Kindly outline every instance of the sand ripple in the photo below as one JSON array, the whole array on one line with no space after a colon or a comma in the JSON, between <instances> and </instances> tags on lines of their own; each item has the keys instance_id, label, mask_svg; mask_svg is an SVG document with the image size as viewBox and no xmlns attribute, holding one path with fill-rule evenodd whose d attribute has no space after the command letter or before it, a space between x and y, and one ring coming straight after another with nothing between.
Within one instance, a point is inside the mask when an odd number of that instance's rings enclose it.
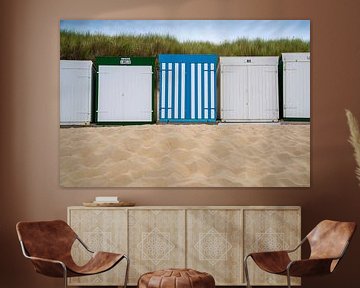
<instances>
[{"instance_id":1,"label":"sand ripple","mask_svg":"<svg viewBox=\"0 0 360 288\"><path fill-rule=\"evenodd\" d=\"M60 129L60 185L66 187L287 187L306 187L310 185L310 125L252 124L231 124L229 125L149 125L106 127L64 128Z\"/></svg>"}]
</instances>

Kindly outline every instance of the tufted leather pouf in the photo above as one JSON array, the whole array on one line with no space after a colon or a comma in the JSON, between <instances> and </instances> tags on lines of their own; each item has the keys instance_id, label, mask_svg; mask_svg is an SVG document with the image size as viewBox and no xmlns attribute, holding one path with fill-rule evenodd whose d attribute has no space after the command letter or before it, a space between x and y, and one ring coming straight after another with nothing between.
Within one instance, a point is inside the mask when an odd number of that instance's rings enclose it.
<instances>
[{"instance_id":1,"label":"tufted leather pouf","mask_svg":"<svg viewBox=\"0 0 360 288\"><path fill-rule=\"evenodd\" d=\"M138 288L215 288L215 281L212 275L204 272L200 272L195 270L189 269L165 269L167 270L162 270L151 272L146 273L141 276L138 281Z\"/></svg>"}]
</instances>

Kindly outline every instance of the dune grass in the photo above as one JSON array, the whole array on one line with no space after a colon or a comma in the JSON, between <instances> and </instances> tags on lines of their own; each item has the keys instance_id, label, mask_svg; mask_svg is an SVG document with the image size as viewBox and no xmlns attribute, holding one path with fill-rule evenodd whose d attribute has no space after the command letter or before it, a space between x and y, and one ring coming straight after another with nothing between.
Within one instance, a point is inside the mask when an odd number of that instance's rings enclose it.
<instances>
[{"instance_id":1,"label":"dune grass","mask_svg":"<svg viewBox=\"0 0 360 288\"><path fill-rule=\"evenodd\" d=\"M60 58L70 60L95 60L95 56L155 56L159 54L217 54L223 56L279 56L285 52L310 52L310 42L304 41L300 39L289 39L267 40L259 39L251 40L243 38L230 42L225 42L218 44L208 42L192 41L180 42L175 38L171 36L165 36L154 34L138 35L125 35L109 36L101 34L79 33L68 31L60 31Z\"/></svg>"},{"instance_id":2,"label":"dune grass","mask_svg":"<svg viewBox=\"0 0 360 288\"><path fill-rule=\"evenodd\" d=\"M360 185L360 132L359 125L356 118L355 117L352 113L352 112L346 109L345 111L346 113L349 128L350 132L350 136L348 141L350 142L353 147L354 151L354 157L357 164L357 166L355 172L356 176L359 181L359 187Z\"/></svg>"}]
</instances>

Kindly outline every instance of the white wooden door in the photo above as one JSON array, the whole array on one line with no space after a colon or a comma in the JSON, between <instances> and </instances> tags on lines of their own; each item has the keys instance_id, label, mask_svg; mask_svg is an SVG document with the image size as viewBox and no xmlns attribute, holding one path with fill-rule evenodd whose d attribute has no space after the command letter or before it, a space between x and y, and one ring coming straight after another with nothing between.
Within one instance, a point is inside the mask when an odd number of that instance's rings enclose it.
<instances>
[{"instance_id":1,"label":"white wooden door","mask_svg":"<svg viewBox=\"0 0 360 288\"><path fill-rule=\"evenodd\" d=\"M284 104L284 118L310 118L310 61L302 61L298 62L284 62L284 82L283 86Z\"/></svg>"},{"instance_id":2,"label":"white wooden door","mask_svg":"<svg viewBox=\"0 0 360 288\"><path fill-rule=\"evenodd\" d=\"M278 93L277 66L248 66L248 110L249 120L278 120L279 116L278 97Z\"/></svg>"},{"instance_id":3,"label":"white wooden door","mask_svg":"<svg viewBox=\"0 0 360 288\"><path fill-rule=\"evenodd\" d=\"M221 69L221 119L225 121L232 121L248 119L249 118L248 99L248 92L247 94L248 86L248 71L247 73L248 67L244 66L226 66L224 65Z\"/></svg>"},{"instance_id":4,"label":"white wooden door","mask_svg":"<svg viewBox=\"0 0 360 288\"><path fill-rule=\"evenodd\" d=\"M256 66L246 65L230 66L222 66L221 77L221 119L225 121L255 121L257 120L270 121L279 119L278 96L277 66Z\"/></svg>"},{"instance_id":5,"label":"white wooden door","mask_svg":"<svg viewBox=\"0 0 360 288\"><path fill-rule=\"evenodd\" d=\"M107 66L99 66L98 97L98 122L150 122L152 119L152 66Z\"/></svg>"},{"instance_id":6,"label":"white wooden door","mask_svg":"<svg viewBox=\"0 0 360 288\"><path fill-rule=\"evenodd\" d=\"M88 67L87 67L82 63L80 63L78 68L75 61L70 61L73 63L69 63L62 61L60 69L60 124L85 124L90 122L91 118L91 77L91 66L86 63Z\"/></svg>"}]
</instances>

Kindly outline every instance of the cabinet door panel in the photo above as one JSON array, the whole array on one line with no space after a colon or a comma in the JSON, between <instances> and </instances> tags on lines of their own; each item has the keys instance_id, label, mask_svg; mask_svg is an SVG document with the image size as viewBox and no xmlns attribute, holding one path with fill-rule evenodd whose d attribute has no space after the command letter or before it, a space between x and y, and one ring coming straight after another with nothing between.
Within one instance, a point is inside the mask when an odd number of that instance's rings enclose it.
<instances>
[{"instance_id":1,"label":"cabinet door panel","mask_svg":"<svg viewBox=\"0 0 360 288\"><path fill-rule=\"evenodd\" d=\"M120 209L113 210L101 209L71 209L68 216L69 224L89 248L94 251L102 251L118 253L127 253L127 219L126 210ZM91 276L77 277L69 278L69 285L122 285L124 280L126 261L121 261L117 266L106 272ZM85 264L90 258L89 254L77 240L72 249L72 255L76 263Z\"/></svg>"},{"instance_id":2,"label":"cabinet door panel","mask_svg":"<svg viewBox=\"0 0 360 288\"><path fill-rule=\"evenodd\" d=\"M300 242L300 210L261 209L263 210L244 210L244 254L246 255L252 252L256 252L282 250L291 249L297 246ZM253 285L286 285L286 277L272 274L262 271L250 258L248 262L250 282ZM291 256L295 259L300 259L301 254L299 250ZM299 278L292 278L292 284L300 284Z\"/></svg>"},{"instance_id":3,"label":"cabinet door panel","mask_svg":"<svg viewBox=\"0 0 360 288\"><path fill-rule=\"evenodd\" d=\"M129 278L130 284L136 284L139 277L142 273L168 268L185 268L185 210L167 210L146 209L142 210L129 210L129 256L131 260L131 266Z\"/></svg>"},{"instance_id":4,"label":"cabinet door panel","mask_svg":"<svg viewBox=\"0 0 360 288\"><path fill-rule=\"evenodd\" d=\"M243 257L242 250L242 214L241 210L219 210L221 209L211 210L187 210L187 266L196 270L208 272L214 276L217 285L238 285L243 282L242 277L242 261Z\"/></svg>"}]
</instances>

